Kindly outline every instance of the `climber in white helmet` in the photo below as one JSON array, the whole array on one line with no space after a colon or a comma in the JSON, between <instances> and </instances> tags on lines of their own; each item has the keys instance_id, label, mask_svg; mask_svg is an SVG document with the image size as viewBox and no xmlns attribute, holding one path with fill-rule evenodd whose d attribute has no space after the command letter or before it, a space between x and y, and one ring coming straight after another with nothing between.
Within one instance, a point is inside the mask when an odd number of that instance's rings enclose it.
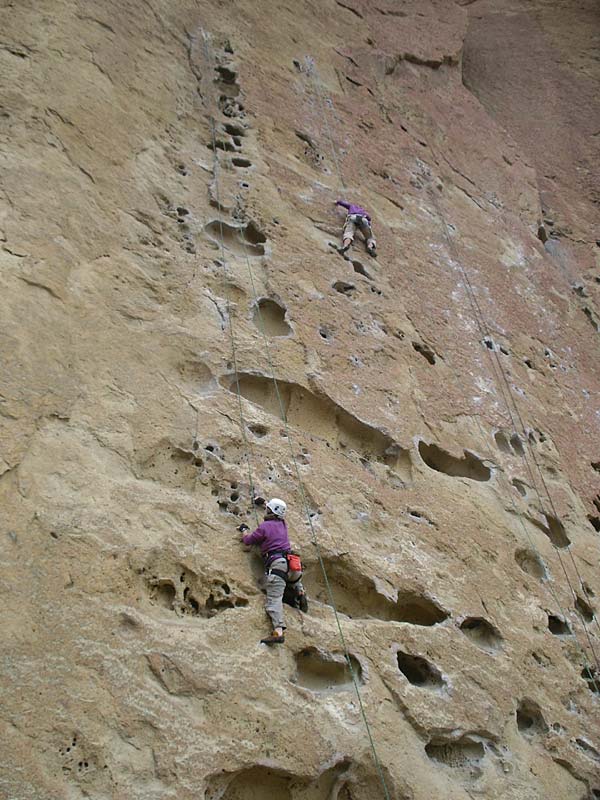
<instances>
[{"instance_id":1,"label":"climber in white helmet","mask_svg":"<svg viewBox=\"0 0 600 800\"><path fill-rule=\"evenodd\" d=\"M293 593L295 603L305 614L308 608L307 597L301 582L302 568L299 556L292 552L286 524L284 520L287 508L284 500L274 498L266 503L266 512L263 522L251 533L244 533L249 528L243 524L239 529L242 533L242 542L246 545L259 545L265 566L266 610L272 622L273 630L271 635L260 641L265 644L270 645L283 643L285 626L283 612L283 599L286 588Z\"/></svg>"}]
</instances>

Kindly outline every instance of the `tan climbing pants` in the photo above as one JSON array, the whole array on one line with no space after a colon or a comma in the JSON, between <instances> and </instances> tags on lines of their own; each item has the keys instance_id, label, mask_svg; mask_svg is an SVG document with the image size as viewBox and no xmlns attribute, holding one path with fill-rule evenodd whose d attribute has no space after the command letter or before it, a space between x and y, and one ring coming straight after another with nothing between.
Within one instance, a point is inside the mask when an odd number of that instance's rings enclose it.
<instances>
[{"instance_id":1,"label":"tan climbing pants","mask_svg":"<svg viewBox=\"0 0 600 800\"><path fill-rule=\"evenodd\" d=\"M283 610L283 597L287 584L291 583L301 576L300 572L292 571L288 571L287 577L287 581L278 575L267 572L265 577L266 599L266 611L272 622L273 628L280 628L285 629ZM269 570L276 569L276 570L287 571L287 559L283 558L277 558L269 566ZM292 584L296 593L303 592L303 587L301 581Z\"/></svg>"},{"instance_id":2,"label":"tan climbing pants","mask_svg":"<svg viewBox=\"0 0 600 800\"><path fill-rule=\"evenodd\" d=\"M367 248L376 248L376 243L369 220L365 217L360 215L350 214L346 218L343 233L343 240L349 239L353 241L357 228L361 231L365 240Z\"/></svg>"}]
</instances>

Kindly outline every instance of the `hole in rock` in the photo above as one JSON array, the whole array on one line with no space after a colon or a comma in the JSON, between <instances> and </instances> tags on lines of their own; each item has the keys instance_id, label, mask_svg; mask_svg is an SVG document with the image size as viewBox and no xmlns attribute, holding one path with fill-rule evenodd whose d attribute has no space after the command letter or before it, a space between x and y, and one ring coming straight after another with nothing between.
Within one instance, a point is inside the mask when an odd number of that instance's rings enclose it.
<instances>
[{"instance_id":1,"label":"hole in rock","mask_svg":"<svg viewBox=\"0 0 600 800\"><path fill-rule=\"evenodd\" d=\"M400 591L395 601L378 592L372 581L364 576L351 564L342 559L334 560L325 559L326 566L336 607L344 615L358 619L364 618L379 619L388 622L403 622L413 625L421 625L427 627L441 623L450 615L429 598L411 591ZM321 570L315 564L306 569L305 580L310 596L322 603L330 604L329 595L323 582Z\"/></svg>"},{"instance_id":2,"label":"hole in rock","mask_svg":"<svg viewBox=\"0 0 600 800\"><path fill-rule=\"evenodd\" d=\"M331 333L327 327L322 326L318 328L319 332L319 335L325 340L329 340L331 337Z\"/></svg>"},{"instance_id":3,"label":"hole in rock","mask_svg":"<svg viewBox=\"0 0 600 800\"><path fill-rule=\"evenodd\" d=\"M236 72L224 66L216 66L215 70L218 74L220 80L227 84L233 84L236 82L237 76Z\"/></svg>"},{"instance_id":4,"label":"hole in rock","mask_svg":"<svg viewBox=\"0 0 600 800\"><path fill-rule=\"evenodd\" d=\"M266 426L259 424L248 424L248 428L253 434L259 438L262 438L268 434L268 429Z\"/></svg>"},{"instance_id":5,"label":"hole in rock","mask_svg":"<svg viewBox=\"0 0 600 800\"><path fill-rule=\"evenodd\" d=\"M560 617L552 614L548 614L548 628L553 635L559 636L570 635L571 631L570 627L567 622Z\"/></svg>"},{"instance_id":6,"label":"hole in rock","mask_svg":"<svg viewBox=\"0 0 600 800\"><path fill-rule=\"evenodd\" d=\"M599 517L588 515L588 520L596 532L600 532L600 517Z\"/></svg>"},{"instance_id":7,"label":"hole in rock","mask_svg":"<svg viewBox=\"0 0 600 800\"><path fill-rule=\"evenodd\" d=\"M294 131L296 137L313 149L317 149L310 135L298 130Z\"/></svg>"},{"instance_id":8,"label":"hole in rock","mask_svg":"<svg viewBox=\"0 0 600 800\"><path fill-rule=\"evenodd\" d=\"M424 657L416 656L400 651L396 653L398 668L412 685L427 688L441 688L445 683L438 669L430 663Z\"/></svg>"},{"instance_id":9,"label":"hole in rock","mask_svg":"<svg viewBox=\"0 0 600 800\"><path fill-rule=\"evenodd\" d=\"M578 595L576 597L575 607L584 620L589 623L593 621L594 617L594 611L588 603Z\"/></svg>"},{"instance_id":10,"label":"hole in rock","mask_svg":"<svg viewBox=\"0 0 600 800\"><path fill-rule=\"evenodd\" d=\"M293 776L282 773L260 766L256 766L240 773L234 777L224 792L208 790L205 796L205 800L276 800L292 800L292 792Z\"/></svg>"},{"instance_id":11,"label":"hole in rock","mask_svg":"<svg viewBox=\"0 0 600 800\"><path fill-rule=\"evenodd\" d=\"M235 148L231 142L221 139L215 139L214 146L219 149L226 152L236 152ZM206 145L208 149L212 149L213 147L212 141Z\"/></svg>"},{"instance_id":12,"label":"hole in rock","mask_svg":"<svg viewBox=\"0 0 600 800\"><path fill-rule=\"evenodd\" d=\"M223 221L217 220L213 220L205 226L204 231L215 243L220 243L222 234L224 246L236 255L248 254L250 256L260 256L265 254L264 244L266 238L251 221L244 227L235 227Z\"/></svg>"},{"instance_id":13,"label":"hole in rock","mask_svg":"<svg viewBox=\"0 0 600 800\"><path fill-rule=\"evenodd\" d=\"M414 593L406 591L399 591L396 606L396 613L395 620L401 622L422 626L432 626L440 623L448 619L450 615L444 610L430 599L424 596Z\"/></svg>"},{"instance_id":14,"label":"hole in rock","mask_svg":"<svg viewBox=\"0 0 600 800\"><path fill-rule=\"evenodd\" d=\"M571 543L567 535L562 522L553 516L544 514L548 526L542 528L555 547L562 549L568 547Z\"/></svg>"},{"instance_id":15,"label":"hole in rock","mask_svg":"<svg viewBox=\"0 0 600 800\"><path fill-rule=\"evenodd\" d=\"M517 490L522 497L527 497L527 491L526 484L520 480L515 478L511 482L512 484Z\"/></svg>"},{"instance_id":16,"label":"hole in rock","mask_svg":"<svg viewBox=\"0 0 600 800\"><path fill-rule=\"evenodd\" d=\"M598 678L597 671L594 667L589 667L587 666L582 669L581 673L581 677L587 682L589 688L593 693L600 694L600 679Z\"/></svg>"},{"instance_id":17,"label":"hole in rock","mask_svg":"<svg viewBox=\"0 0 600 800\"><path fill-rule=\"evenodd\" d=\"M171 581L161 580L154 584L151 589L150 596L151 600L162 607L172 610L174 601L176 597L176 589Z\"/></svg>"},{"instance_id":18,"label":"hole in rock","mask_svg":"<svg viewBox=\"0 0 600 800\"><path fill-rule=\"evenodd\" d=\"M248 606L249 601L245 598L239 597L230 598L231 589L226 584L222 584L215 593L211 593L208 597L205 604L205 616L213 616L220 611ZM223 594L227 596L222 597Z\"/></svg>"},{"instance_id":19,"label":"hole in rock","mask_svg":"<svg viewBox=\"0 0 600 800\"><path fill-rule=\"evenodd\" d=\"M404 622L417 625L430 626L444 621L449 615L430 599L413 592L400 591L397 601L387 597L378 591L373 581L367 577L352 563L341 556L335 559L323 558L337 610L352 618L372 618L385 621ZM306 565L304 583L310 596L319 602L330 604L329 595L323 581L322 572L318 564L314 563Z\"/></svg>"},{"instance_id":20,"label":"hole in rock","mask_svg":"<svg viewBox=\"0 0 600 800\"><path fill-rule=\"evenodd\" d=\"M229 123L226 123L222 126L225 132L232 136L239 137L245 137L245 129L240 126Z\"/></svg>"},{"instance_id":21,"label":"hole in rock","mask_svg":"<svg viewBox=\"0 0 600 800\"><path fill-rule=\"evenodd\" d=\"M461 623L460 628L462 632L478 646L485 651L493 653L497 652L501 646L502 638L496 628L483 618L475 617L468 617Z\"/></svg>"},{"instance_id":22,"label":"hole in rock","mask_svg":"<svg viewBox=\"0 0 600 800\"><path fill-rule=\"evenodd\" d=\"M531 700L527 699L523 699L516 710L516 718L518 730L524 735L529 736L536 734L543 734L547 732L548 728L538 704Z\"/></svg>"},{"instance_id":23,"label":"hole in rock","mask_svg":"<svg viewBox=\"0 0 600 800\"><path fill-rule=\"evenodd\" d=\"M365 277L372 282L373 279L364 266L360 261L356 260L352 260L353 269L355 273L359 274Z\"/></svg>"},{"instance_id":24,"label":"hole in rock","mask_svg":"<svg viewBox=\"0 0 600 800\"><path fill-rule=\"evenodd\" d=\"M463 458L457 458L435 445L420 441L418 447L421 457L427 466L436 471L455 477L462 477L478 481L489 481L491 474L490 469L475 455L465 450Z\"/></svg>"},{"instance_id":25,"label":"hole in rock","mask_svg":"<svg viewBox=\"0 0 600 800\"><path fill-rule=\"evenodd\" d=\"M426 753L429 758L437 762L454 768L477 767L485 755L485 749L482 742L470 739L467 735L455 740L433 739L425 748Z\"/></svg>"},{"instance_id":26,"label":"hole in rock","mask_svg":"<svg viewBox=\"0 0 600 800\"><path fill-rule=\"evenodd\" d=\"M242 168L248 168L252 166L252 162L245 158L237 157L232 158L232 163L235 167Z\"/></svg>"},{"instance_id":27,"label":"hole in rock","mask_svg":"<svg viewBox=\"0 0 600 800\"><path fill-rule=\"evenodd\" d=\"M327 445L353 451L367 461L374 460L389 467L392 472L404 481L411 480L411 466L410 453L381 431L362 422L325 395L316 395L300 385L278 380L276 393L273 380L265 376L246 373L239 373L239 385L241 395L268 413L304 431L312 437L324 440ZM222 378L222 384L232 392L236 393L236 381L233 375Z\"/></svg>"},{"instance_id":28,"label":"hole in rock","mask_svg":"<svg viewBox=\"0 0 600 800\"><path fill-rule=\"evenodd\" d=\"M600 461L596 462L591 462L591 465L592 467L595 471L600 472Z\"/></svg>"},{"instance_id":29,"label":"hole in rock","mask_svg":"<svg viewBox=\"0 0 600 800\"><path fill-rule=\"evenodd\" d=\"M515 433L511 437L510 442L515 453L520 456L524 456L525 454L523 443L519 435Z\"/></svg>"},{"instance_id":30,"label":"hole in rock","mask_svg":"<svg viewBox=\"0 0 600 800\"><path fill-rule=\"evenodd\" d=\"M291 328L285 319L286 315L286 309L275 301L269 298L260 298L255 307L253 319L254 324L268 336L288 336L291 332Z\"/></svg>"},{"instance_id":31,"label":"hole in rock","mask_svg":"<svg viewBox=\"0 0 600 800\"><path fill-rule=\"evenodd\" d=\"M413 341L412 344L413 349L425 358L430 365L434 365L436 362L435 355L432 349L425 344Z\"/></svg>"},{"instance_id":32,"label":"hole in rock","mask_svg":"<svg viewBox=\"0 0 600 800\"><path fill-rule=\"evenodd\" d=\"M575 743L577 746L579 748L596 761L600 761L600 753L590 742L585 739L580 738L576 738Z\"/></svg>"},{"instance_id":33,"label":"hole in rock","mask_svg":"<svg viewBox=\"0 0 600 800\"><path fill-rule=\"evenodd\" d=\"M251 221L247 223L244 233L245 239L249 242L254 245L262 244L266 243L267 239L265 234L258 228L254 222Z\"/></svg>"},{"instance_id":34,"label":"hole in rock","mask_svg":"<svg viewBox=\"0 0 600 800\"><path fill-rule=\"evenodd\" d=\"M505 454L512 455L512 452L508 438L505 432L501 430L497 430L494 435L494 439L499 450Z\"/></svg>"},{"instance_id":35,"label":"hole in rock","mask_svg":"<svg viewBox=\"0 0 600 800\"><path fill-rule=\"evenodd\" d=\"M536 578L543 580L547 580L547 572L544 564L539 555L535 551L524 548L515 551L515 560L519 567L526 573Z\"/></svg>"},{"instance_id":36,"label":"hole in rock","mask_svg":"<svg viewBox=\"0 0 600 800\"><path fill-rule=\"evenodd\" d=\"M342 691L353 687L352 676L345 657L340 654L330 654L313 647L302 650L295 656L297 672L296 681L302 687L318 692ZM362 684L362 671L359 663L356 658L350 656L353 673L358 682Z\"/></svg>"},{"instance_id":37,"label":"hole in rock","mask_svg":"<svg viewBox=\"0 0 600 800\"><path fill-rule=\"evenodd\" d=\"M583 310L584 313L588 319L594 330L598 332L600 329L600 324L595 317L594 312L588 307L584 307Z\"/></svg>"},{"instance_id":38,"label":"hole in rock","mask_svg":"<svg viewBox=\"0 0 600 800\"><path fill-rule=\"evenodd\" d=\"M245 116L243 104L223 94L219 98L219 106L223 114L228 118L241 117Z\"/></svg>"},{"instance_id":39,"label":"hole in rock","mask_svg":"<svg viewBox=\"0 0 600 800\"><path fill-rule=\"evenodd\" d=\"M338 292L347 296L351 296L356 290L356 285L342 281L337 281L333 284L333 288Z\"/></svg>"},{"instance_id":40,"label":"hole in rock","mask_svg":"<svg viewBox=\"0 0 600 800\"><path fill-rule=\"evenodd\" d=\"M348 759L344 759L311 778L305 775L295 775L280 769L257 766L232 774L221 771L210 778L203 800L372 800L381 794L381 776L371 768L365 769L362 765L353 763ZM407 794L396 792L394 782L386 768L381 767L390 800L408 800Z\"/></svg>"}]
</instances>

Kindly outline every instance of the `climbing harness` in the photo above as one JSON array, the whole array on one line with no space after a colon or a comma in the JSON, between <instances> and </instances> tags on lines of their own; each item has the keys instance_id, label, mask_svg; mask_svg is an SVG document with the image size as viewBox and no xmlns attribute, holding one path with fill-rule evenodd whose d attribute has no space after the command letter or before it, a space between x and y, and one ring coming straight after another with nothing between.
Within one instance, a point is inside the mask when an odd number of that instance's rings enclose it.
<instances>
[{"instance_id":1,"label":"climbing harness","mask_svg":"<svg viewBox=\"0 0 600 800\"><path fill-rule=\"evenodd\" d=\"M373 759L382 788L385 800L391 800L363 702L358 679L345 638L321 551L317 533L314 527L306 494L295 455L293 443L281 394L275 374L274 366L249 257L246 249L244 249L245 259L263 341L276 396L285 430L288 445L301 498L301 503L306 516L311 536L325 585L329 602L333 610L336 626L357 699L360 713L365 727ZM250 488L253 498L254 493L241 396L238 372L235 338L229 300L227 306L232 356L241 429L248 468ZM218 159L214 116L205 103L210 119L215 181L215 191L217 203L220 209ZM209 49L208 34L202 31L205 50L205 56L210 76L214 71ZM224 270L227 274L222 220L220 218L220 249ZM336 160L336 166L341 184L345 188L342 175ZM329 131L332 148L334 142Z\"/></svg>"}]
</instances>

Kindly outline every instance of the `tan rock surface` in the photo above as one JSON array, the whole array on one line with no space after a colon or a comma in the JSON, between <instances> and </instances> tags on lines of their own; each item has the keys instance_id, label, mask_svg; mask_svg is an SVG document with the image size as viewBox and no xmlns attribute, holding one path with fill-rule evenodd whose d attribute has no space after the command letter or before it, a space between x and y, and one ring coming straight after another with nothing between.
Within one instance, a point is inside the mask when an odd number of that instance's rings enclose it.
<instances>
[{"instance_id":1,"label":"tan rock surface","mask_svg":"<svg viewBox=\"0 0 600 800\"><path fill-rule=\"evenodd\" d=\"M26 0L2 4L1 198L2 394L1 470L3 631L0 796L13 799L84 798L363 800L384 796L349 675L303 504L320 545L389 795L394 800L452 799L571 800L600 797L599 696L583 669L599 667L600 440L598 184L598 13L593 3L341 0L318 3ZM286 646L272 651L257 643L266 630L258 559L243 552L234 528L253 521L251 482L257 494L287 499L294 542L303 550L311 605L307 617L289 608ZM340 193L367 206L374 216L380 258L369 260L357 242L348 261L334 251L343 217L332 205ZM275 374L289 424L286 431L272 379ZM217 166L211 148L211 113L216 119Z\"/></svg>"}]
</instances>

